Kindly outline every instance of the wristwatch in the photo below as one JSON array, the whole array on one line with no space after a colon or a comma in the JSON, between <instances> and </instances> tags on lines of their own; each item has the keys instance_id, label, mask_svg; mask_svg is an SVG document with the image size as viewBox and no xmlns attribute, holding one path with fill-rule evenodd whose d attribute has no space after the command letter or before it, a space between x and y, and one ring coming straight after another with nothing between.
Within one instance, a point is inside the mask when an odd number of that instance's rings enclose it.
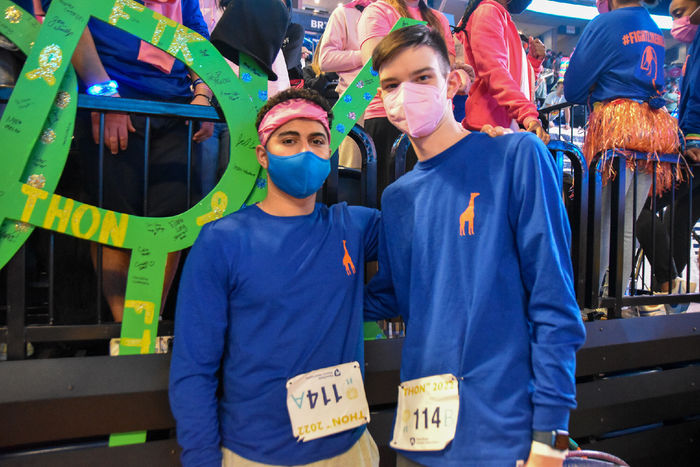
<instances>
[{"instance_id":1,"label":"wristwatch","mask_svg":"<svg viewBox=\"0 0 700 467\"><path fill-rule=\"evenodd\" d=\"M533 431L532 440L542 443L554 449L563 451L569 449L569 433L564 430L554 430L550 431Z\"/></svg>"}]
</instances>

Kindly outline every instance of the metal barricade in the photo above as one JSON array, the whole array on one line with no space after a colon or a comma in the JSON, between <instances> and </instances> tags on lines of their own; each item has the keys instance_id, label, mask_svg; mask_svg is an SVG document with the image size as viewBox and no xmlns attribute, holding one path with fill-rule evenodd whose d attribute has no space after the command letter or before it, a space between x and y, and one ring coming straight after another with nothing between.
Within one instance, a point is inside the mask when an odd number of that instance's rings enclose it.
<instances>
[{"instance_id":1,"label":"metal barricade","mask_svg":"<svg viewBox=\"0 0 700 467\"><path fill-rule=\"evenodd\" d=\"M96 299L89 312L93 317L78 324L62 324L57 316L56 303L56 241L60 236L53 232L36 229L29 241L17 253L2 272L0 287L0 298L4 287L5 300L0 299L0 343L6 343L6 359L11 360L25 359L28 344L99 341L119 337L122 325L105 318L103 291L102 245L98 245L93 272L95 277ZM99 112L98 175L97 207L102 207L104 191L104 164L105 156L104 133L104 118L106 112L122 112L145 117L145 141L143 165L144 175L144 214L148 215L150 137L151 133L151 119L157 117L170 117L180 119L187 125L186 169L187 185L187 206L183 206L183 211L198 201L193 192L193 125L199 121L223 121L213 107L150 101L125 98L116 99L84 95L78 97L78 111ZM173 335L173 320L162 320L158 327L158 335ZM43 254L36 250L44 250L45 270L37 271L36 260L31 268L28 259ZM0 103L8 102L12 89L0 87ZM4 310L5 324L1 323ZM77 157L73 151L69 157ZM39 238L41 242L31 241ZM172 290L170 296L176 295ZM41 297L37 304L37 297Z\"/></svg>"},{"instance_id":2,"label":"metal barricade","mask_svg":"<svg viewBox=\"0 0 700 467\"><path fill-rule=\"evenodd\" d=\"M619 318L623 307L641 307L659 305L670 306L700 301L700 293L659 293L653 285L658 266L655 259L658 253L655 243L657 225L651 222L651 251L644 251L625 257L624 247L625 213L626 206L625 197L629 203L628 190L632 190L632 209L635 214L641 204L645 203L646 197L640 200L637 194L639 171L634 169L631 183L627 184L627 161L647 161L647 154L633 151L614 151L610 150L595 156L589 168L591 174L596 175L589 177L589 205L588 252L588 274L586 296L586 307L591 308L608 308L608 318ZM599 173L601 159L612 160L615 177L608 181L610 193L610 220L608 288L606 293L600 276L601 244L607 239L601 238L602 206L602 181ZM673 263L674 238L678 227L675 217L685 216L691 229L696 220L693 215L693 176L687 176L688 192L688 210L677 214L675 200L678 187L674 169L672 186L669 192L670 202L664 214L670 216L668 237L670 242L668 254L669 271L675 270ZM691 290L690 272L693 262L690 256L690 229L680 234L686 238L683 246L689 258L685 267L685 291ZM647 203L653 217L657 212L656 179L657 168L656 163L653 167L651 191L652 195ZM676 164L679 160L677 154L659 154L658 161ZM631 261L631 276L626 278L623 273L625 261ZM632 225L632 240L638 238L637 215ZM648 275L642 253L650 259ZM667 292L674 292L671 287ZM640 315L638 308L635 315ZM627 284L629 280L629 295ZM641 274L641 288L639 284Z\"/></svg>"}]
</instances>

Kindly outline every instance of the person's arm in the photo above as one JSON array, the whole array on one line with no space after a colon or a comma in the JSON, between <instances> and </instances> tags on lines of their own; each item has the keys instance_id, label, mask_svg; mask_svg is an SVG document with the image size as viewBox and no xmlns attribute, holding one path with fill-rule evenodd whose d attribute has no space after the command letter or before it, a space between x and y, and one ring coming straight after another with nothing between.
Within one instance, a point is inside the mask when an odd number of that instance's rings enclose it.
<instances>
[{"instance_id":1,"label":"person's arm","mask_svg":"<svg viewBox=\"0 0 700 467\"><path fill-rule=\"evenodd\" d=\"M207 84L202 81L193 86L193 98L189 104L197 105L211 106L211 100L213 96L213 93ZM194 142L201 143L213 135L214 127L214 123L210 121L199 121L199 129L194 133L192 138ZM190 69L188 73L193 84L200 78L194 71Z\"/></svg>"},{"instance_id":2,"label":"person's arm","mask_svg":"<svg viewBox=\"0 0 700 467\"><path fill-rule=\"evenodd\" d=\"M508 156L511 166L511 189L509 207L509 222L516 235L516 246L520 263L520 276L527 293L527 317L532 327L530 346L533 372L532 391L533 414L532 429L540 432L568 428L569 411L576 407L575 382L576 352L585 341L585 332L575 297L570 251L570 229L557 180L555 163L547 149L535 138L525 134Z\"/></svg>"},{"instance_id":3,"label":"person's arm","mask_svg":"<svg viewBox=\"0 0 700 467\"><path fill-rule=\"evenodd\" d=\"M373 51L379 43L384 37L377 37L369 39L362 43L361 48L361 54L363 63L367 62L371 59Z\"/></svg>"},{"instance_id":4,"label":"person's arm","mask_svg":"<svg viewBox=\"0 0 700 467\"><path fill-rule=\"evenodd\" d=\"M182 9L183 25L191 29L209 40L209 32L201 12L198 0L182 0ZM202 82L193 87L193 98L190 103L196 105L211 105L211 101L213 94L209 86ZM214 126L213 122L200 122L200 126L193 136L193 141L200 143L212 136ZM188 73L193 84L199 77L192 69L188 69Z\"/></svg>"},{"instance_id":5,"label":"person's arm","mask_svg":"<svg viewBox=\"0 0 700 467\"><path fill-rule=\"evenodd\" d=\"M71 61L77 73L87 88L95 84L107 82L110 78L103 65L98 53L91 33L88 27L86 26L77 45ZM128 145L128 133L135 131L129 116L122 113L106 112L104 122L104 143L109 149L112 154L116 154L121 150L126 150ZM99 144L100 117L98 112L91 112L92 133L95 143ZM111 97L120 97L118 92Z\"/></svg>"},{"instance_id":6,"label":"person's arm","mask_svg":"<svg viewBox=\"0 0 700 467\"><path fill-rule=\"evenodd\" d=\"M365 288L364 303L364 320L369 321L393 318L399 315L399 309L394 289L389 257L389 253L387 247L385 227L382 221L378 227L379 244L378 251L378 270L369 283Z\"/></svg>"},{"instance_id":7,"label":"person's arm","mask_svg":"<svg viewBox=\"0 0 700 467\"><path fill-rule=\"evenodd\" d=\"M345 7L338 7L330 17L324 33L317 49L318 54L320 49L319 64L322 72L341 72L353 70L363 65L362 55L360 50L348 50L347 45L347 38L346 27L356 27L356 25L350 24L346 25L346 16L344 11Z\"/></svg>"},{"instance_id":8,"label":"person's arm","mask_svg":"<svg viewBox=\"0 0 700 467\"><path fill-rule=\"evenodd\" d=\"M358 225L362 233L362 239L364 243L364 248L365 262L377 261L379 238L379 233L381 225L381 210L357 206L352 206L353 215L357 220Z\"/></svg>"},{"instance_id":9,"label":"person's arm","mask_svg":"<svg viewBox=\"0 0 700 467\"><path fill-rule=\"evenodd\" d=\"M177 439L183 449L181 458L183 466L221 466L221 458L217 395L218 379L217 375L224 350L226 332L228 325L228 299L231 277L225 252L210 225L205 225L190 252L183 270L177 302L174 345L170 373L169 397L171 409L177 423Z\"/></svg>"},{"instance_id":10,"label":"person's arm","mask_svg":"<svg viewBox=\"0 0 700 467\"><path fill-rule=\"evenodd\" d=\"M529 62L532 66L536 79L543 70L542 64L545 58L546 50L544 45L541 40L529 36L529 52L527 56Z\"/></svg>"},{"instance_id":11,"label":"person's arm","mask_svg":"<svg viewBox=\"0 0 700 467\"><path fill-rule=\"evenodd\" d=\"M570 59L567 71L564 77L564 92L567 102L578 104L586 104L590 93L600 76L600 70L604 69L604 64L607 60L609 54L605 53L605 38L600 27L600 21L596 22L595 18L586 28L578 42L575 50Z\"/></svg>"},{"instance_id":12,"label":"person's arm","mask_svg":"<svg viewBox=\"0 0 700 467\"><path fill-rule=\"evenodd\" d=\"M358 38L361 45L362 64L367 63L370 59L375 48L378 44L391 30L394 25L391 18L375 4L370 4L363 12L358 25Z\"/></svg>"},{"instance_id":13,"label":"person's arm","mask_svg":"<svg viewBox=\"0 0 700 467\"><path fill-rule=\"evenodd\" d=\"M470 20L470 39L475 64L476 74L488 83L489 93L499 104L507 110L509 116L525 126L526 119L536 120L538 116L537 108L522 91L519 83L514 80L508 68L508 51L505 39L506 33L506 25L499 11L495 6L485 4L478 7Z\"/></svg>"}]
</instances>

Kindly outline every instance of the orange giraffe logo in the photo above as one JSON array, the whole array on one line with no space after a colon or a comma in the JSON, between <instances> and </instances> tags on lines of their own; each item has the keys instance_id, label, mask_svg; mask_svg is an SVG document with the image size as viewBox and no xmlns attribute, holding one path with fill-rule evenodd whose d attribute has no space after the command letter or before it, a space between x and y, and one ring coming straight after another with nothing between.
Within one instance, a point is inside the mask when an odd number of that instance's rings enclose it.
<instances>
[{"instance_id":1,"label":"orange giraffe logo","mask_svg":"<svg viewBox=\"0 0 700 467\"><path fill-rule=\"evenodd\" d=\"M349 276L356 273L355 267L347 249L346 244L346 240L343 240L344 255L342 263L345 268L347 276L348 275Z\"/></svg>"},{"instance_id":2,"label":"orange giraffe logo","mask_svg":"<svg viewBox=\"0 0 700 467\"><path fill-rule=\"evenodd\" d=\"M468 224L468 235L474 235L474 226L475 208L474 206L475 202L475 198L481 194L479 193L471 193L470 200L468 206L465 210L460 216L459 220L460 224L460 236L465 236L465 224L469 223Z\"/></svg>"}]
</instances>

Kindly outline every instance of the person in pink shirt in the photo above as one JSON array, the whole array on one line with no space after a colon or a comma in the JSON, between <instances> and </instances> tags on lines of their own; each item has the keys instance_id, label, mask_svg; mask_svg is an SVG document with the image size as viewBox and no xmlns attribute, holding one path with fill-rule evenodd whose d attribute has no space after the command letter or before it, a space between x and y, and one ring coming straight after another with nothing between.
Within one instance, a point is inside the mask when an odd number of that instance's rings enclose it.
<instances>
[{"instance_id":1,"label":"person in pink shirt","mask_svg":"<svg viewBox=\"0 0 700 467\"><path fill-rule=\"evenodd\" d=\"M429 8L424 0L379 0L366 7L358 25L358 32L363 63L369 60L376 46L391 30L398 19L404 17L426 21L429 27L442 33L446 43L451 66L455 63L455 45L447 18L439 11ZM365 113L365 123L364 128L373 139L377 152L377 186L379 199L384 188L393 180L394 166L390 157L392 145L402 132L392 125L387 118L386 113L381 100L377 93L371 101ZM410 149L407 158L407 168L411 168L417 161L414 151ZM415 79L420 80L421 76Z\"/></svg>"},{"instance_id":2,"label":"person in pink shirt","mask_svg":"<svg viewBox=\"0 0 700 467\"><path fill-rule=\"evenodd\" d=\"M319 57L320 70L324 72L334 72L338 74L339 81L335 91L341 96L362 68L363 64L358 33L358 26L363 10L377 0L354 0L335 9L331 15L322 38L316 52ZM347 137L339 147L339 165L346 167L361 168L361 158L359 150L352 140ZM362 117L357 120L358 124L363 125L365 119Z\"/></svg>"},{"instance_id":3,"label":"person in pink shirt","mask_svg":"<svg viewBox=\"0 0 700 467\"><path fill-rule=\"evenodd\" d=\"M517 131L521 128L534 133L547 145L549 138L538 118L538 112L534 99L534 89L537 75L542 69L541 65L545 55L545 48L541 41L529 37L529 54L525 53L518 30L512 19L511 14L519 14L527 8L532 0L470 0L456 32L465 49L465 59L474 69L476 78L470 89L465 108L465 117L462 123L466 129L478 131L486 125L497 127L510 128ZM530 72L530 65L534 72Z\"/></svg>"}]
</instances>

